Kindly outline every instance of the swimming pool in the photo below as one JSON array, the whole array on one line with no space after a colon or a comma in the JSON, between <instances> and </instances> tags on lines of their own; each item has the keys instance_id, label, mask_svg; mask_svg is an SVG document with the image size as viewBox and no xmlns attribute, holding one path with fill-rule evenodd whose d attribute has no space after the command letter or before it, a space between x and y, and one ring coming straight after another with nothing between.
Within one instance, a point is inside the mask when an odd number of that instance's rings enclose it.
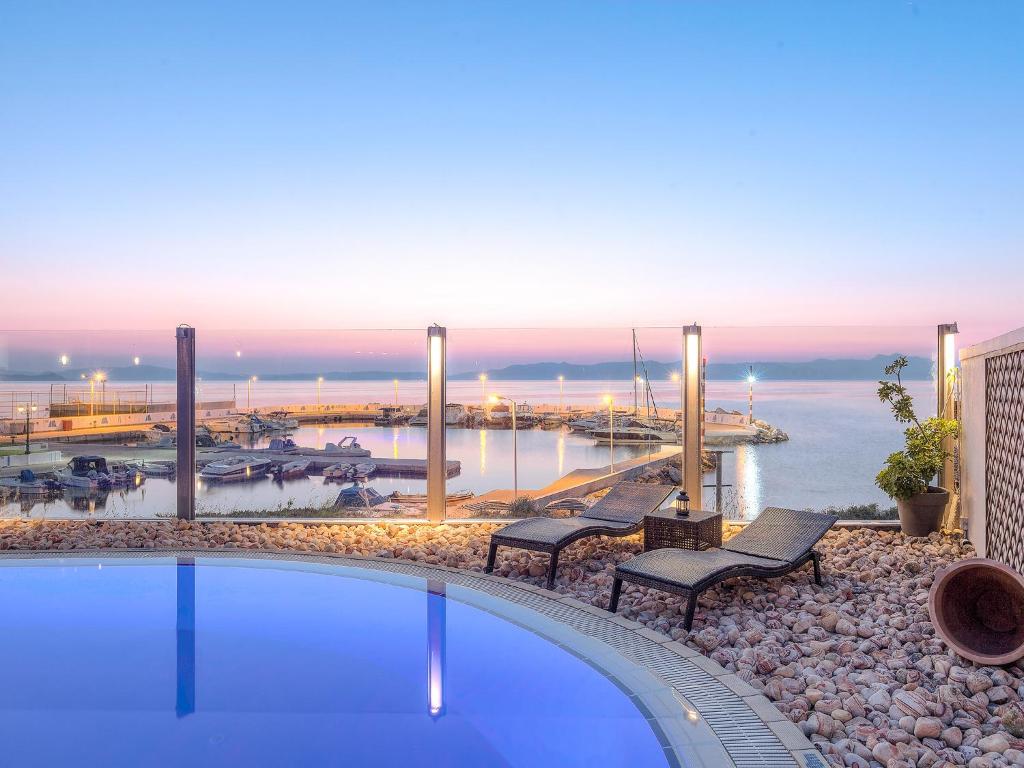
<instances>
[{"instance_id":1,"label":"swimming pool","mask_svg":"<svg viewBox=\"0 0 1024 768\"><path fill-rule=\"evenodd\" d=\"M310 562L183 555L176 557L99 557L0 559L0 646L5 650L6 678L0 689L0 742L6 762L18 766L203 765L292 766L680 766L653 716L640 698L599 665L531 628L529 612L465 587L370 569Z\"/></svg>"}]
</instances>

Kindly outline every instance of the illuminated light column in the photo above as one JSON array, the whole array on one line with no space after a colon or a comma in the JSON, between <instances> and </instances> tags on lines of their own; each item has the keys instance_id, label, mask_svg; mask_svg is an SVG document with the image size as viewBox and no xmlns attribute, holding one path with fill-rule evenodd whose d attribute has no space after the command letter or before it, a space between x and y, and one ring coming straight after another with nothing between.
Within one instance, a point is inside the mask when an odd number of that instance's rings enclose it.
<instances>
[{"instance_id":1,"label":"illuminated light column","mask_svg":"<svg viewBox=\"0 0 1024 768\"><path fill-rule=\"evenodd\" d=\"M321 386L324 380L324 376L318 376L316 381L317 403L317 411L319 414L322 410L321 403Z\"/></svg>"},{"instance_id":2,"label":"illuminated light column","mask_svg":"<svg viewBox=\"0 0 1024 768\"><path fill-rule=\"evenodd\" d=\"M446 328L435 325L427 329L428 345L428 419L427 430L428 434L427 457L427 517L432 522L440 522L444 519L446 511L446 434L445 415L446 393Z\"/></svg>"},{"instance_id":3,"label":"illuminated light column","mask_svg":"<svg viewBox=\"0 0 1024 768\"><path fill-rule=\"evenodd\" d=\"M179 519L191 520L195 519L195 329L189 326L183 325L176 329L177 360L176 365L177 387L176 407L177 451L176 476L177 513Z\"/></svg>"},{"instance_id":4,"label":"illuminated light column","mask_svg":"<svg viewBox=\"0 0 1024 768\"><path fill-rule=\"evenodd\" d=\"M563 412L564 390L564 382L565 378L563 374L558 376L559 386L559 413Z\"/></svg>"},{"instance_id":5,"label":"illuminated light column","mask_svg":"<svg viewBox=\"0 0 1024 768\"><path fill-rule=\"evenodd\" d=\"M428 714L435 719L445 714L446 642L446 587L444 582L433 580L427 580L427 620L428 642L427 686L428 700Z\"/></svg>"},{"instance_id":6,"label":"illuminated light column","mask_svg":"<svg viewBox=\"0 0 1024 768\"><path fill-rule=\"evenodd\" d=\"M396 407L399 405L399 378L393 379L394 393L394 403Z\"/></svg>"},{"instance_id":7,"label":"illuminated light column","mask_svg":"<svg viewBox=\"0 0 1024 768\"><path fill-rule=\"evenodd\" d=\"M486 416L486 401L487 403L486 390L487 374L483 373L479 375L479 379L481 384L481 407L482 411Z\"/></svg>"},{"instance_id":8,"label":"illuminated light column","mask_svg":"<svg viewBox=\"0 0 1024 768\"><path fill-rule=\"evenodd\" d=\"M943 418L955 419L959 417L956 408L955 390L957 382L957 371L955 351L955 344L958 328L956 323L938 325L936 378L937 404L936 415ZM939 471L938 480L939 486L948 489L952 495L955 491L955 479L953 451L954 447L954 438L946 438L943 442L943 450L947 452L947 457ZM957 504L951 504L949 509L954 509Z\"/></svg>"},{"instance_id":9,"label":"illuminated light column","mask_svg":"<svg viewBox=\"0 0 1024 768\"><path fill-rule=\"evenodd\" d=\"M701 365L702 361L701 327L695 324L683 328L683 402L684 406L683 439L683 487L697 509L703 509L702 495L703 485L701 468L702 438L700 404Z\"/></svg>"},{"instance_id":10,"label":"illuminated light column","mask_svg":"<svg viewBox=\"0 0 1024 768\"><path fill-rule=\"evenodd\" d=\"M177 600L176 635L176 715L180 718L195 712L196 680L195 607L195 563L192 557L178 557L176 564Z\"/></svg>"}]
</instances>

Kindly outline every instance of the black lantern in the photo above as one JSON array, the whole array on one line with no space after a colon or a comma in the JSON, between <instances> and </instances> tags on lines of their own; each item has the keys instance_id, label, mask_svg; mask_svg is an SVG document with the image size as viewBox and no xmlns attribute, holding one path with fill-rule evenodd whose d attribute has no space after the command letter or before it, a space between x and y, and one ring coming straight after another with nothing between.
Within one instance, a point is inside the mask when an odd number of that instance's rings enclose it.
<instances>
[{"instance_id":1,"label":"black lantern","mask_svg":"<svg viewBox=\"0 0 1024 768\"><path fill-rule=\"evenodd\" d=\"M676 515L682 517L688 516L690 511L690 499L685 490L681 490L674 501L672 505L676 511Z\"/></svg>"}]
</instances>

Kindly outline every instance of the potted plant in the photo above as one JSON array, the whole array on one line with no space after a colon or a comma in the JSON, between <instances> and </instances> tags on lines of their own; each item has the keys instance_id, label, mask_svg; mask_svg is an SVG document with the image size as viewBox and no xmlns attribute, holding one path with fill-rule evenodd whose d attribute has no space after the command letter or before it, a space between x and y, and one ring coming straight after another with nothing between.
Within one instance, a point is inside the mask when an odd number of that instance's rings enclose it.
<instances>
[{"instance_id":1,"label":"potted plant","mask_svg":"<svg viewBox=\"0 0 1024 768\"><path fill-rule=\"evenodd\" d=\"M912 400L901 380L901 372L908 364L906 357L901 356L885 368L885 374L896 379L879 381L878 396L881 401L889 404L896 421L910 425L905 429L905 448L890 455L876 478L876 485L896 502L902 530L910 536L925 536L940 529L942 518L949 500L949 490L930 485L949 455L943 446L944 439L957 436L959 426L956 420L945 418L941 415L921 421L915 413Z\"/></svg>"}]
</instances>

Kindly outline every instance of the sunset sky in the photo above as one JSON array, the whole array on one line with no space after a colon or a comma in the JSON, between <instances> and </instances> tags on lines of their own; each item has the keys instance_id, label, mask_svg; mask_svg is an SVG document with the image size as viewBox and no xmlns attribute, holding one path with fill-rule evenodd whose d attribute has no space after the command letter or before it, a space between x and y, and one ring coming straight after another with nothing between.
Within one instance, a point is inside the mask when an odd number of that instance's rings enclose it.
<instances>
[{"instance_id":1,"label":"sunset sky","mask_svg":"<svg viewBox=\"0 0 1024 768\"><path fill-rule=\"evenodd\" d=\"M69 3L0 1L0 329L171 329L179 322L216 329L498 327L677 325L697 321L707 326L928 326L956 319L972 341L1023 325L1024 251L1024 6L1018 2L517 2ZM895 349L907 333L875 328L854 343L839 332L762 333L764 357L804 356L812 346L865 353ZM587 343L585 335L552 344L551 355Z\"/></svg>"}]
</instances>

